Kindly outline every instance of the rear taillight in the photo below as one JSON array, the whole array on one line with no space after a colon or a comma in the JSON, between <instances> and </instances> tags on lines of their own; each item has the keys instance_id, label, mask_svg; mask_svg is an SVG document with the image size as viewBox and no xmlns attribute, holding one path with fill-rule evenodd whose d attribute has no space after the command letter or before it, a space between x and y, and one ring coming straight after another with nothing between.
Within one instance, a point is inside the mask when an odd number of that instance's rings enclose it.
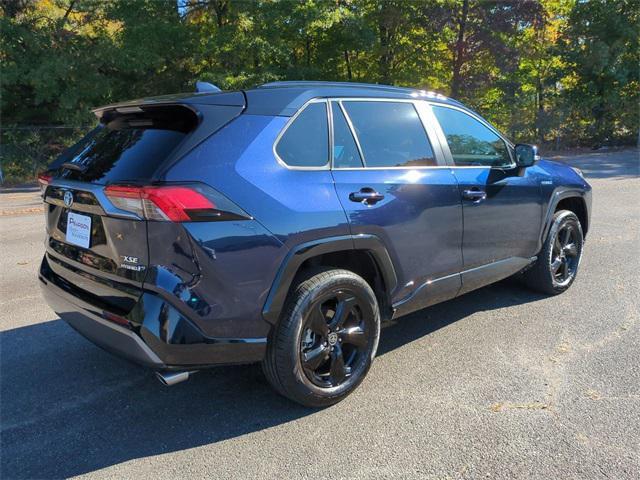
<instances>
[{"instance_id":1,"label":"rear taillight","mask_svg":"<svg viewBox=\"0 0 640 480\"><path fill-rule=\"evenodd\" d=\"M142 186L111 185L104 188L104 193L117 208L128 211L148 220L180 222L199 221L214 221L251 218L247 214L225 197L209 188L201 185L176 185Z\"/></svg>"},{"instance_id":2,"label":"rear taillight","mask_svg":"<svg viewBox=\"0 0 640 480\"><path fill-rule=\"evenodd\" d=\"M106 195L117 208L133 212L141 217L151 220L167 220L177 222L187 221L191 220L188 211L198 209L215 209L215 205L202 195L188 187L178 186L159 187L147 186L143 187L125 186L109 186L104 189Z\"/></svg>"},{"instance_id":3,"label":"rear taillight","mask_svg":"<svg viewBox=\"0 0 640 480\"><path fill-rule=\"evenodd\" d=\"M37 179L40 186L41 193L45 194L44 193L47 187L51 182L53 178L51 174L44 172L39 174L38 173Z\"/></svg>"}]
</instances>

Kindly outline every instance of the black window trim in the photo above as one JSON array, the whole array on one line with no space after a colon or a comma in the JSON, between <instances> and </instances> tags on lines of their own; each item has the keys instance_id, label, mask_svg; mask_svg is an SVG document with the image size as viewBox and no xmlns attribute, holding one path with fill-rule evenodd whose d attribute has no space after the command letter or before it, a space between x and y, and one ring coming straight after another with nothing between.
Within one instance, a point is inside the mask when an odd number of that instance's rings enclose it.
<instances>
[{"instance_id":1,"label":"black window trim","mask_svg":"<svg viewBox=\"0 0 640 480\"><path fill-rule=\"evenodd\" d=\"M429 106L434 127L437 130L437 134L447 162L450 168L461 169L467 169L471 168L480 169L507 170L516 168L513 152L514 144L503 135L494 127L480 116L466 109L446 104L436 103L425 101ZM475 166L471 165L466 166L460 165L455 165L455 163L443 130L432 109L432 107L446 108L458 111L472 118L480 123L501 139L505 144L512 164L499 166L479 165Z\"/></svg>"},{"instance_id":2,"label":"black window trim","mask_svg":"<svg viewBox=\"0 0 640 480\"><path fill-rule=\"evenodd\" d=\"M287 122L277 136L272 147L273 154L279 164L289 170L304 170L308 171L321 170L329 170L332 163L332 153L331 149L333 142L333 133L330 107L326 98L314 98L305 103ZM277 153L277 147L281 139L289 128L302 112L310 105L318 103L325 103L325 111L327 116L328 140L329 143L328 148L329 155L326 164L321 166L295 166L287 164Z\"/></svg>"}]
</instances>

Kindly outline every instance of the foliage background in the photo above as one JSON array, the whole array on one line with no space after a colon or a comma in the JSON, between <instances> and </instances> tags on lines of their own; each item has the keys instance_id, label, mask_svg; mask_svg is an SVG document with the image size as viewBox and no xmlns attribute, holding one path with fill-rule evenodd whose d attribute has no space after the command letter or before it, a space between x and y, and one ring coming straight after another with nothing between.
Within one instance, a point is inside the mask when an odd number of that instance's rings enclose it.
<instances>
[{"instance_id":1,"label":"foliage background","mask_svg":"<svg viewBox=\"0 0 640 480\"><path fill-rule=\"evenodd\" d=\"M372 82L418 87L456 97L478 111L517 141L538 143L549 148L627 144L638 141L640 81L640 0L529 0L511 1L433 0L1 0L0 28L2 168L8 180L29 178L94 122L89 108L130 98L193 90L195 79L211 81L224 89L238 89L274 80L303 79Z\"/></svg>"}]
</instances>

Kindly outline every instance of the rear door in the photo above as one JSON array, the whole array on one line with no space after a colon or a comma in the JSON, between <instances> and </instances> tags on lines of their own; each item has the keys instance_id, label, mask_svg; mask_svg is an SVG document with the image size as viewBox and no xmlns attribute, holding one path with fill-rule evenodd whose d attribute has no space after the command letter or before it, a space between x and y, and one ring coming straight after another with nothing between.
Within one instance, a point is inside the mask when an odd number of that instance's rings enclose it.
<instances>
[{"instance_id":1,"label":"rear door","mask_svg":"<svg viewBox=\"0 0 640 480\"><path fill-rule=\"evenodd\" d=\"M349 218L352 234L373 233L383 240L394 262L399 285L393 300L401 315L405 307L412 310L455 296L460 286L462 226L462 209L455 178L450 169L444 166L438 143L428 134L429 122L422 102L395 100L347 100L331 101L333 132L333 175L339 198Z\"/></svg>"}]
</instances>

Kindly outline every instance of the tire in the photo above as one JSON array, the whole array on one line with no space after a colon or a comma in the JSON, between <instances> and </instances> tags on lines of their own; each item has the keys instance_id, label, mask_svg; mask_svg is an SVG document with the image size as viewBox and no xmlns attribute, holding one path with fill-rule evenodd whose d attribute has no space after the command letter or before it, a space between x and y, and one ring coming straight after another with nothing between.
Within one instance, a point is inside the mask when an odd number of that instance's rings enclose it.
<instances>
[{"instance_id":1,"label":"tire","mask_svg":"<svg viewBox=\"0 0 640 480\"><path fill-rule=\"evenodd\" d=\"M310 274L297 285L290 294L279 322L271 332L263 365L263 370L267 379L280 394L307 407L326 407L339 402L356 389L365 377L376 354L380 333L380 315L377 299L369 284L361 277L350 271L337 269L327 269Z\"/></svg>"},{"instance_id":2,"label":"tire","mask_svg":"<svg viewBox=\"0 0 640 480\"><path fill-rule=\"evenodd\" d=\"M539 255L532 268L524 272L522 276L525 284L533 289L549 295L555 295L565 292L572 284L576 278L583 251L584 242L583 233L579 219L573 212L566 210L560 210L554 214L551 226Z\"/></svg>"}]
</instances>

